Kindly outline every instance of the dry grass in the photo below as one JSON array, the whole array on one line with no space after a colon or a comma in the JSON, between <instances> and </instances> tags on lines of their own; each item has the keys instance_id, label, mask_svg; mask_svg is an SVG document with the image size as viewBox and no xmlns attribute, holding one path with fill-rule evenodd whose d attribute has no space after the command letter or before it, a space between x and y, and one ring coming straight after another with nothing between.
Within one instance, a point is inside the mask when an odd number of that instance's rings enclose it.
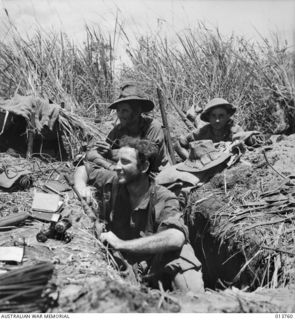
<instances>
[{"instance_id":1,"label":"dry grass","mask_svg":"<svg viewBox=\"0 0 295 320\"><path fill-rule=\"evenodd\" d=\"M68 110L78 112L83 115L94 116L105 114L105 106L113 99L114 63L112 38L108 39L101 33L87 27L85 32L86 40L85 45L81 48L76 46L62 33L53 33L47 34L38 30L32 37L27 39L21 36L16 29L11 29L10 41L1 42L0 55L0 78L1 82L0 93L1 97L9 98L16 93L23 95L33 94L39 97L49 99L55 103L62 105Z\"/></svg>"},{"instance_id":2,"label":"dry grass","mask_svg":"<svg viewBox=\"0 0 295 320\"><path fill-rule=\"evenodd\" d=\"M294 56L285 45L264 40L258 45L234 36L227 38L221 36L218 31L209 30L201 24L197 30L190 30L178 35L178 41L172 48L165 39L140 37L137 48L131 48L129 52L132 62L132 68L124 67L120 77L133 79L142 84L147 84L146 88L150 98L154 100L156 88L160 88L174 107L185 111L192 105L203 107L208 100L217 96L222 96L239 107L236 117L237 121L247 129L256 129L265 132L294 132L294 97L295 89ZM89 119L98 115L105 116L105 106L114 99L115 80L114 67L114 41L87 27L86 31L87 39L83 48L76 48L64 34L46 34L40 31L29 39L23 39L15 29L10 42L0 43L0 95L7 99L17 93L22 95L33 94L65 106L60 115L59 121L73 157L83 141L87 141L89 136L105 136ZM269 221L270 214L261 211L259 207L243 215L234 205L230 198L226 198L229 202L222 212L217 210L214 214L213 221L219 224L219 234L223 241L234 239L237 246L243 251L245 262L237 275L237 279L246 268L252 274L253 286L264 286L275 287L278 283L283 284L290 278L289 269L283 269L284 273L280 273L280 251L290 251L290 244L294 243L293 221L288 212L279 212L281 220L273 221L269 224L262 224ZM247 240L237 237L246 230L249 234L248 240L253 239L253 231L258 238L263 234L265 242L253 247L250 255L245 251ZM243 200L258 193L259 187L250 194L243 194ZM255 262L263 272L255 275ZM40 163L40 174L45 174ZM289 258L282 262L289 265Z\"/></svg>"},{"instance_id":3,"label":"dry grass","mask_svg":"<svg viewBox=\"0 0 295 320\"><path fill-rule=\"evenodd\" d=\"M51 279L54 269L53 263L43 262L37 263L39 264L17 268L1 275L0 276L0 286L1 290L0 299L0 311L8 313L39 312L44 312L53 304L49 294L54 292L55 288L53 285L48 286L48 281Z\"/></svg>"},{"instance_id":4,"label":"dry grass","mask_svg":"<svg viewBox=\"0 0 295 320\"><path fill-rule=\"evenodd\" d=\"M294 269L295 253L294 248L295 238L294 201L295 189L294 180L284 179L277 174L272 168L267 166L260 149L259 151L248 153L248 160L252 161L252 168L241 164L217 175L208 183L192 194L190 200L192 204L187 210L192 219L190 237L199 255L203 249L203 259L204 266L209 265L208 272L215 282L219 280L226 286L233 285L247 288L252 290L258 287L271 288L283 287L289 284L294 284ZM193 205L198 200L209 196L208 200L196 205ZM292 139L288 151L292 148ZM212 250L210 243L216 247ZM277 147L276 152L281 151ZM290 163L291 172L293 167ZM214 261L214 268L211 266Z\"/></svg>"},{"instance_id":5,"label":"dry grass","mask_svg":"<svg viewBox=\"0 0 295 320\"><path fill-rule=\"evenodd\" d=\"M111 37L104 36L102 32L94 30L87 26L85 31L86 41L82 47L77 47L62 33L46 33L40 29L30 38L23 38L11 22L11 27L9 41L0 42L0 96L7 99L12 97L17 93L21 95L31 95L49 100L62 106L59 118L59 122L62 133L62 138L68 154L72 158L79 152L83 143L88 142L93 136L104 138L106 133L93 123L94 118L105 116L107 111L106 107L113 99L114 75L114 66L113 47L115 43L116 33Z\"/></svg>"},{"instance_id":6,"label":"dry grass","mask_svg":"<svg viewBox=\"0 0 295 320\"><path fill-rule=\"evenodd\" d=\"M287 44L281 44L278 40L271 42L261 37L260 44L254 44L242 38L234 36L228 38L221 36L218 30L210 30L200 23L196 30L189 29L177 36L177 41L172 45L165 39L156 37L139 37L136 47L130 47L128 52L132 63L131 67L124 66L120 75L115 74L115 65L114 52L118 37L122 36L129 39L116 19L113 36L105 36L101 30L97 31L86 26L86 40L82 47L77 47L63 34L47 34L38 30L32 38L24 39L15 28L11 28L10 41L1 42L0 55L0 78L1 82L0 95L8 99L16 93L24 95L31 94L49 99L59 104L64 104L67 110L78 112L81 116L93 117L106 115L106 105L114 99L117 85L115 78L123 79L130 78L144 85L151 99L155 100L157 87L162 89L170 106L185 111L192 105L203 108L206 102L213 97L222 96L239 107L236 117L237 121L246 129L274 133L295 131L294 125L295 111L294 97L295 89L294 54L289 50Z\"/></svg>"},{"instance_id":7,"label":"dry grass","mask_svg":"<svg viewBox=\"0 0 295 320\"><path fill-rule=\"evenodd\" d=\"M223 97L239 107L236 117L237 121L246 129L253 129L272 133L276 132L295 131L293 123L295 110L294 97L295 88L294 55L288 49L287 44L282 45L277 41L272 43L262 38L261 44L253 44L242 38L232 36L228 38L222 37L218 30L209 30L204 25L200 24L197 30L190 30L178 35L178 42L173 45L168 44L166 39L152 38L139 38L137 47L129 51L133 64L131 68L126 68L121 76L135 79L140 82L149 84L151 98L154 94L154 87L160 87L165 93L167 98L175 101L179 108L185 111L192 105L203 108L206 102L215 97ZM283 109L282 116L278 113Z\"/></svg>"},{"instance_id":8,"label":"dry grass","mask_svg":"<svg viewBox=\"0 0 295 320\"><path fill-rule=\"evenodd\" d=\"M91 119L84 117L78 115L63 109L60 112L59 119L58 119L63 135L63 139L64 145L68 148L67 152L71 159L73 159L77 153L81 152L83 148L83 143L87 143L94 137L99 138L104 140L106 135Z\"/></svg>"}]
</instances>

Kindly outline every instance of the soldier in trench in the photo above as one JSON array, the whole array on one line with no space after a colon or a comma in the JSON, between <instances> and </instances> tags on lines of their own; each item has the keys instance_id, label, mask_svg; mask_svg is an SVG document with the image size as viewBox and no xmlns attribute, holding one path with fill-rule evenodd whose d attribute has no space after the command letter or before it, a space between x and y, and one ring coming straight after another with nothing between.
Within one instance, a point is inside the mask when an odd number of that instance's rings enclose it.
<instances>
[{"instance_id":1,"label":"soldier in trench","mask_svg":"<svg viewBox=\"0 0 295 320\"><path fill-rule=\"evenodd\" d=\"M158 153L158 148L152 141L142 139L126 137L121 140L117 156L117 163L114 170L103 169L90 162L86 162L76 170L74 178L75 186L82 196L89 202L91 198L91 191L88 185L92 184L101 191L103 201L101 216L106 224L106 232L101 233L100 239L114 249L121 252L135 274L139 281L144 281L153 287L157 287L159 281L161 281L165 289L176 289L184 291L202 292L204 288L201 269L201 265L188 241L188 230L184 223L182 214L179 209L179 203L174 194L164 187L156 184L150 176L151 164L155 159Z\"/></svg>"},{"instance_id":2,"label":"soldier in trench","mask_svg":"<svg viewBox=\"0 0 295 320\"><path fill-rule=\"evenodd\" d=\"M161 124L156 120L142 115L143 113L150 112L154 107L154 103L145 97L142 91L133 82L129 82L122 85L120 89L120 94L117 100L112 103L108 108L112 110L116 110L120 123L114 126L114 127L109 133L105 141L95 141L90 144L89 150L86 155L86 160L93 162L102 167L109 169L114 169L114 163L118 160L118 155L120 140L125 136L137 137L143 139L148 139L156 143L159 151L152 165L152 172L158 172L163 167L167 165L169 161L168 151L164 140L164 136Z\"/></svg>"},{"instance_id":3,"label":"soldier in trench","mask_svg":"<svg viewBox=\"0 0 295 320\"><path fill-rule=\"evenodd\" d=\"M175 150L178 154L183 160L187 159L189 155L189 144L194 141L201 140L212 140L214 144L223 141L227 142L228 141L232 142L241 138L243 138L245 132L239 125L235 124L231 117L236 111L236 107L234 106L224 99L220 98L215 98L208 102L200 116L200 119L208 123L200 128L190 133L186 136L181 136L175 145ZM248 138L250 145L251 143L251 137Z\"/></svg>"}]
</instances>

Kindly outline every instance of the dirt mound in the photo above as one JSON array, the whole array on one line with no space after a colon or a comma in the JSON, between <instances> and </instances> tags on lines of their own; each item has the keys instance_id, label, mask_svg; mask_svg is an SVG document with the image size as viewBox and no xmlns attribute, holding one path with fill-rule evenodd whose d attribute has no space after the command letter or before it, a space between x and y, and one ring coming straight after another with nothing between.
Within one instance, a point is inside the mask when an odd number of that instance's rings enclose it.
<instances>
[{"instance_id":1,"label":"dirt mound","mask_svg":"<svg viewBox=\"0 0 295 320\"><path fill-rule=\"evenodd\" d=\"M52 261L55 266L53 281L57 286L57 290L59 294L58 305L47 311L52 312L176 312L180 310L179 303L168 295L157 290L152 290L142 287L132 285L127 279L122 278L112 266L99 242L94 236L91 227L90 219L84 213L79 202L72 192L64 193L65 208L62 212L63 216L71 215L73 223L71 230L73 237L72 241L67 243L49 238L45 243L38 242L36 238L37 233L43 228L48 228L49 224L29 219L19 226L0 230L0 246L19 246L25 248L25 254L22 265L31 265L41 261ZM3 163L7 166L14 166L21 165L31 171L34 182L34 188L22 191L8 192L4 190L0 190L0 217L13 216L21 212L30 212L35 191L40 189L43 184L49 180L60 179L63 173L73 172L74 168L68 163L55 162L47 164L36 158L32 161L22 160L10 156L6 154L0 154ZM0 263L0 269L8 265ZM8 267L14 269L16 265L9 265Z\"/></svg>"},{"instance_id":2,"label":"dirt mound","mask_svg":"<svg viewBox=\"0 0 295 320\"><path fill-rule=\"evenodd\" d=\"M187 209L188 221L190 228L190 237L197 255L203 263L205 276L208 287L225 287L232 285L254 289L261 286L274 287L283 286L287 283L294 283L295 279L292 265L295 261L294 243L295 239L294 233L295 227L294 217L295 207L295 181L292 177L295 173L295 135L281 139L268 147L248 151L237 165L218 174L209 182L193 193L188 201L192 204Z\"/></svg>"},{"instance_id":3,"label":"dirt mound","mask_svg":"<svg viewBox=\"0 0 295 320\"><path fill-rule=\"evenodd\" d=\"M203 294L197 295L164 292L134 285L120 275L112 266L100 244L92 235L89 218L83 213L79 203L72 192L64 193L65 207L73 218L72 232L74 236L70 243L50 239L44 243L38 243L35 236L44 224L37 221L27 220L25 224L12 229L0 232L0 245L10 245L25 246L25 257L22 265L28 265L43 261L50 261L54 263L55 269L53 280L59 293L58 304L47 312L284 312L294 312L294 289L288 287L277 290L266 289L248 293L232 287L223 291L208 291ZM198 254L204 254L203 265L207 286L216 287L216 283L227 285L234 283L240 287L247 286L253 282L253 273L262 269L268 281L274 279L275 263L280 258L283 265L277 272L278 285L284 287L283 279L288 279L289 285L295 282L291 280L293 256L271 250L257 248L261 234L260 228L256 227L257 233L247 233L242 230L252 223L237 226L238 221L228 221L236 216L231 212L240 208L243 203L258 200L262 193L281 185L284 179L279 176L266 164L264 156L257 149L246 154L243 159L251 164L245 163L226 171L226 179L223 174L218 175L205 186L193 194L186 212L191 212L195 223L191 223L195 244L201 244ZM62 173L73 172L74 169L70 163L46 163L40 160L27 161L0 154L2 163L12 165L21 164L32 171L35 190L48 180L60 178ZM34 192L32 188L24 191L9 192L1 190L0 195L1 216L9 216L25 211L30 212ZM292 236L295 231L285 232L293 228L292 222L283 224L279 232L276 224L264 231L269 233L271 239L277 236L279 244L285 243L284 250L294 250L289 247L293 242L286 242L285 238L286 234ZM290 148L294 141L289 138L277 144L271 151L267 151L268 160L279 171L282 161L278 156L284 148ZM263 251L264 261L255 250ZM248 215L239 221L249 221ZM291 165L283 173L291 172ZM236 282L231 281L239 273ZM288 258L290 267L286 267ZM262 216L258 219L262 223ZM263 283L260 279L257 283ZM208 196L213 193L214 197ZM256 246L251 247L253 242ZM288 149L286 153L290 156Z\"/></svg>"}]
</instances>

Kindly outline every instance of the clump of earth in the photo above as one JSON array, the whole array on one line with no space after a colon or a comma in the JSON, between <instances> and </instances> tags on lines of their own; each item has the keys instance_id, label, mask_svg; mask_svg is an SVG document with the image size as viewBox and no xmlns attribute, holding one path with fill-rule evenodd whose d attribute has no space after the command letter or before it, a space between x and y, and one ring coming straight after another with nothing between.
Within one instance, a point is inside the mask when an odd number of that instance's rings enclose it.
<instances>
[{"instance_id":1,"label":"clump of earth","mask_svg":"<svg viewBox=\"0 0 295 320\"><path fill-rule=\"evenodd\" d=\"M55 265L55 272L52 280L56 285L59 293L58 304L47 311L50 312L295 312L295 282L278 283L276 287L263 287L256 286L255 290L249 290L250 283L247 283L247 277L243 279L244 285L229 284L225 281L218 286L210 284L210 276L207 280L208 287L205 293L199 294L173 292L166 292L133 285L113 268L104 251L91 232L89 217L85 215L73 193L69 192L66 198L66 208L71 211L75 222L72 228L74 239L68 244L51 239L44 243L37 242L36 233L41 229L43 224L37 221L30 221L23 225L11 230L0 232L0 245L21 245L25 244L26 252L23 264L27 265L40 261L52 261ZM244 201L254 201L258 196L256 192L266 192L281 185L284 178L295 174L295 135L290 136L275 137L270 149L265 151L269 165L266 161L261 148L249 151L242 157L241 162L232 168L220 173L201 189L196 191L191 199L196 200L204 197L213 190L217 196L193 208L197 211L202 211L202 220L199 224L213 236L218 227L206 224L211 213L231 204L236 208ZM0 195L1 216L13 215L22 210L30 210L33 193L33 189L10 193L1 190ZM39 175L35 181L35 185L49 177L54 178L56 173L51 169L54 165L56 169L60 164L49 164L46 175ZM218 263L219 252L210 252L214 247L205 246L199 250L208 250L212 259L211 271ZM200 226L194 236L204 237ZM18 159L6 157L6 163L15 161ZM69 162L69 171L73 170ZM234 194L236 199L230 199ZM229 219L224 215L223 219Z\"/></svg>"}]
</instances>

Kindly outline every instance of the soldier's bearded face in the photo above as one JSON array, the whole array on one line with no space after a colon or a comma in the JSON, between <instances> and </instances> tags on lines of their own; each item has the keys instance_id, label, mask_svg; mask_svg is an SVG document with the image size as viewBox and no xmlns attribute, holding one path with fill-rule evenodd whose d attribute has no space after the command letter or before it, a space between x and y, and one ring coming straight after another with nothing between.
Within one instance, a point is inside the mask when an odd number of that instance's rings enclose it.
<instances>
[{"instance_id":1,"label":"soldier's bearded face","mask_svg":"<svg viewBox=\"0 0 295 320\"><path fill-rule=\"evenodd\" d=\"M138 115L137 114L128 103L120 103L117 107L117 115L120 121L121 125L125 127L133 124Z\"/></svg>"},{"instance_id":2,"label":"soldier's bearded face","mask_svg":"<svg viewBox=\"0 0 295 320\"><path fill-rule=\"evenodd\" d=\"M210 124L214 129L219 130L224 129L226 125L230 118L230 116L225 108L220 107L216 107L210 112L209 119Z\"/></svg>"},{"instance_id":3,"label":"soldier's bearded face","mask_svg":"<svg viewBox=\"0 0 295 320\"><path fill-rule=\"evenodd\" d=\"M136 150L133 148L127 147L123 147L119 150L118 155L118 161L116 166L115 169L117 173L119 179L119 183L122 184L127 184L134 181L139 178L140 175L142 174L138 167L138 163Z\"/></svg>"}]
</instances>

